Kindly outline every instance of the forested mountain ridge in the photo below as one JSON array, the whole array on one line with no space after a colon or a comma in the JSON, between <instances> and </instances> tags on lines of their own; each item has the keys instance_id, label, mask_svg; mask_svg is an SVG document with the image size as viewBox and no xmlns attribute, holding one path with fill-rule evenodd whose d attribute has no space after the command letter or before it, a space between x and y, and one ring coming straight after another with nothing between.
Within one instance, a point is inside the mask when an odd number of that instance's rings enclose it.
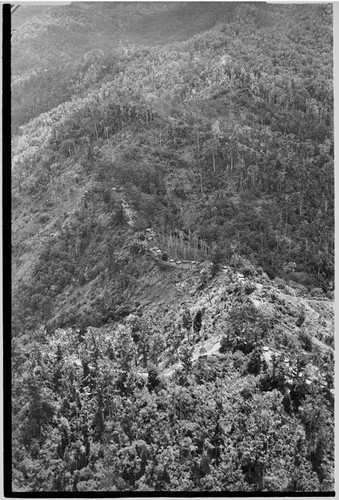
<instances>
[{"instance_id":1,"label":"forested mountain ridge","mask_svg":"<svg viewBox=\"0 0 339 500\"><path fill-rule=\"evenodd\" d=\"M277 6L255 3L116 3L110 2L24 10L13 24L13 157L12 162L13 386L15 395L14 486L17 491L155 490L324 491L332 489L333 443L333 185L332 5L326 4ZM268 429L259 427L265 410Z\"/></svg>"}]
</instances>

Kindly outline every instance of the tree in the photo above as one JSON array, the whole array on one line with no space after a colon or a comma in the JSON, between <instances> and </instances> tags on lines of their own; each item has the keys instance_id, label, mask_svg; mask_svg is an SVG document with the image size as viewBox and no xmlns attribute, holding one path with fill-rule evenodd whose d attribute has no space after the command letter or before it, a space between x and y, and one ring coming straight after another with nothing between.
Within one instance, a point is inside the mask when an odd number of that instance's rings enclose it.
<instances>
[{"instance_id":1,"label":"tree","mask_svg":"<svg viewBox=\"0 0 339 500\"><path fill-rule=\"evenodd\" d=\"M186 375L190 373L192 368L193 360L193 347L186 343L180 348L180 353L179 357L182 362Z\"/></svg>"},{"instance_id":2,"label":"tree","mask_svg":"<svg viewBox=\"0 0 339 500\"><path fill-rule=\"evenodd\" d=\"M158 388L160 386L161 382L159 378L159 373L155 365L151 364L150 363L148 370L148 377L147 386L150 391L151 392Z\"/></svg>"},{"instance_id":3,"label":"tree","mask_svg":"<svg viewBox=\"0 0 339 500\"><path fill-rule=\"evenodd\" d=\"M257 347L251 352L248 363L247 368L248 372L255 375L259 374L261 369L261 349Z\"/></svg>"},{"instance_id":4,"label":"tree","mask_svg":"<svg viewBox=\"0 0 339 500\"><path fill-rule=\"evenodd\" d=\"M188 308L186 307L183 313L182 319L184 328L187 330L188 338L192 327L192 319L191 314Z\"/></svg>"},{"instance_id":5,"label":"tree","mask_svg":"<svg viewBox=\"0 0 339 500\"><path fill-rule=\"evenodd\" d=\"M193 330L197 337L199 335L202 325L202 312L199 308L194 317L193 324Z\"/></svg>"}]
</instances>

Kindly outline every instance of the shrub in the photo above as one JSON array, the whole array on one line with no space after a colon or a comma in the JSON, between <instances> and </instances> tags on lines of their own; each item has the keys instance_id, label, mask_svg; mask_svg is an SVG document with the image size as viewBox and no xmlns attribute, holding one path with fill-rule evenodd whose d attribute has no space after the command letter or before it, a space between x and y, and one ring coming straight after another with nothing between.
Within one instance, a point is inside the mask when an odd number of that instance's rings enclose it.
<instances>
[{"instance_id":1,"label":"shrub","mask_svg":"<svg viewBox=\"0 0 339 500\"><path fill-rule=\"evenodd\" d=\"M159 375L158 370L155 365L151 364L150 365L148 369L148 374L147 387L150 392L154 391L154 390L160 386L161 382L159 378Z\"/></svg>"},{"instance_id":2,"label":"shrub","mask_svg":"<svg viewBox=\"0 0 339 500\"><path fill-rule=\"evenodd\" d=\"M334 337L331 335L326 335L324 339L325 344L333 348L334 346Z\"/></svg>"},{"instance_id":3,"label":"shrub","mask_svg":"<svg viewBox=\"0 0 339 500\"><path fill-rule=\"evenodd\" d=\"M246 357L241 351L237 350L238 351L235 351L232 357L233 359L233 365L235 369L241 373L244 373L246 370Z\"/></svg>"},{"instance_id":4,"label":"shrub","mask_svg":"<svg viewBox=\"0 0 339 500\"><path fill-rule=\"evenodd\" d=\"M188 331L191 329L192 323L192 318L189 310L187 309L189 308L185 308L182 319L184 328Z\"/></svg>"},{"instance_id":5,"label":"shrub","mask_svg":"<svg viewBox=\"0 0 339 500\"><path fill-rule=\"evenodd\" d=\"M236 340L235 349L239 350L240 351L244 354L246 355L252 352L255 347L255 343L252 341L244 337L238 337Z\"/></svg>"},{"instance_id":6,"label":"shrub","mask_svg":"<svg viewBox=\"0 0 339 500\"><path fill-rule=\"evenodd\" d=\"M269 267L265 267L267 268L264 268L264 270L266 273L269 279L273 280L276 276L276 271L273 269Z\"/></svg>"},{"instance_id":7,"label":"shrub","mask_svg":"<svg viewBox=\"0 0 339 500\"><path fill-rule=\"evenodd\" d=\"M277 374L267 373L259 377L259 384L260 390L264 392L271 391L275 389L282 391L284 390L285 380L283 373L279 372Z\"/></svg>"},{"instance_id":8,"label":"shrub","mask_svg":"<svg viewBox=\"0 0 339 500\"><path fill-rule=\"evenodd\" d=\"M107 189L106 188L103 192L103 200L105 204L110 204L111 200L111 192Z\"/></svg>"},{"instance_id":9,"label":"shrub","mask_svg":"<svg viewBox=\"0 0 339 500\"><path fill-rule=\"evenodd\" d=\"M296 322L296 325L297 327L301 327L305 320L305 312L303 311L301 311Z\"/></svg>"},{"instance_id":10,"label":"shrub","mask_svg":"<svg viewBox=\"0 0 339 500\"><path fill-rule=\"evenodd\" d=\"M252 393L252 391L248 388L246 387L240 391L240 395L244 398L242 399L248 400L253 398Z\"/></svg>"},{"instance_id":11,"label":"shrub","mask_svg":"<svg viewBox=\"0 0 339 500\"><path fill-rule=\"evenodd\" d=\"M255 275L255 270L254 266L250 265L249 265L242 267L242 273L244 276L245 277L251 277Z\"/></svg>"},{"instance_id":12,"label":"shrub","mask_svg":"<svg viewBox=\"0 0 339 500\"><path fill-rule=\"evenodd\" d=\"M261 352L259 348L256 348L251 354L247 365L247 369L248 373L256 375L260 373L261 367Z\"/></svg>"},{"instance_id":13,"label":"shrub","mask_svg":"<svg viewBox=\"0 0 339 500\"><path fill-rule=\"evenodd\" d=\"M47 223L48 222L50 218L48 214L44 213L45 214L41 214L39 217L39 222L43 223Z\"/></svg>"},{"instance_id":14,"label":"shrub","mask_svg":"<svg viewBox=\"0 0 339 500\"><path fill-rule=\"evenodd\" d=\"M193 325L193 329L196 334L197 334L200 332L202 324L202 311L199 309L196 313L194 318Z\"/></svg>"},{"instance_id":15,"label":"shrub","mask_svg":"<svg viewBox=\"0 0 339 500\"><path fill-rule=\"evenodd\" d=\"M233 342L228 335L226 336L224 335L221 340L220 345L219 352L222 353L226 353L232 349L233 347Z\"/></svg>"},{"instance_id":16,"label":"shrub","mask_svg":"<svg viewBox=\"0 0 339 500\"><path fill-rule=\"evenodd\" d=\"M300 341L301 339L302 346L305 351L312 352L313 346L312 340L310 336L305 332L301 332L300 337Z\"/></svg>"}]
</instances>

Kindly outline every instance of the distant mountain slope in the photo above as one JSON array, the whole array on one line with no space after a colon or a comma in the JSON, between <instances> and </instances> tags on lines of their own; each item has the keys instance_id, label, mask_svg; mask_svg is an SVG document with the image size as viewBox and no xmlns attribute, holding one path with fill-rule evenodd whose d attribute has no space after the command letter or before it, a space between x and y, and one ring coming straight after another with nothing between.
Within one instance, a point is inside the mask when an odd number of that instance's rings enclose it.
<instances>
[{"instance_id":1,"label":"distant mountain slope","mask_svg":"<svg viewBox=\"0 0 339 500\"><path fill-rule=\"evenodd\" d=\"M53 242L43 227L66 228L66 216L74 229L67 229L64 237L82 241L85 248L94 237L75 231L76 224L89 224L82 212L84 190L93 184L97 187L88 192L87 210L94 226L99 213L104 217L99 231L104 239L111 209L109 191L120 183L126 187L139 218L136 229L144 229L148 224L165 232L181 230L194 233L212 247L218 247L226 260L234 253L240 252L271 273L283 275L292 263L299 280L308 286L320 285L330 291L333 272L333 103L331 72L331 20L328 6L319 6L291 9L286 6L278 31L276 26L255 28L260 9L246 3L237 8L238 17L190 40L165 47L135 47L105 55L95 54L86 61L64 68L63 86L58 86L51 77L36 76L36 106L76 93L72 99L30 121L13 141L14 248L18 275L26 281L33 271L37 277L42 274L32 265ZM70 282L72 274L88 264L80 264L80 253L71 257L71 268L59 291ZM35 278L30 286L47 298L51 292ZM318 16L323 28L311 23ZM101 249L107 259L107 241ZM93 258L93 267L98 264L99 255ZM321 71L312 72L320 63Z\"/></svg>"},{"instance_id":2,"label":"distant mountain slope","mask_svg":"<svg viewBox=\"0 0 339 500\"><path fill-rule=\"evenodd\" d=\"M12 129L15 134L19 126L40 113L46 111L71 98L80 89L71 84L88 60L89 53L96 50L103 51L106 58L111 59L114 52L120 47L133 44L139 45L161 43L180 37L179 33L186 28L187 18L178 15L175 11L185 9L185 4L167 3L147 3L111 2L98 4L89 3L75 3L63 6L43 6L35 7L22 5L13 15L12 56L13 105L12 122ZM189 37L188 31L184 37ZM202 29L207 28L203 24Z\"/></svg>"},{"instance_id":3,"label":"distant mountain slope","mask_svg":"<svg viewBox=\"0 0 339 500\"><path fill-rule=\"evenodd\" d=\"M33 8L23 5L13 18L13 27L15 31L13 37L13 74L19 74L28 69L33 62L45 67L55 62L64 62L78 58L89 50L94 49L113 50L120 44L125 45L138 44L162 44L187 38L200 31L204 31L210 28L219 20L218 14L233 9L221 3L222 9L216 4L197 3L193 7L186 3L163 2L158 4L145 2L136 3L132 2L83 3L77 2L69 5L49 7L47 5ZM24 58L25 53L37 59Z\"/></svg>"}]
</instances>

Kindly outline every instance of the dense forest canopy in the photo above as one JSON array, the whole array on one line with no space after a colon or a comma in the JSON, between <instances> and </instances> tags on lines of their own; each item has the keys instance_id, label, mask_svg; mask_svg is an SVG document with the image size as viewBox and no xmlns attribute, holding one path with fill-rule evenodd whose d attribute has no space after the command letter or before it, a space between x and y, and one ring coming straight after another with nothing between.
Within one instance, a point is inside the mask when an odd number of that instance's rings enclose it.
<instances>
[{"instance_id":1,"label":"dense forest canopy","mask_svg":"<svg viewBox=\"0 0 339 500\"><path fill-rule=\"evenodd\" d=\"M333 300L334 258L333 11L332 4L267 4L263 2L90 2L53 6L20 6L12 18L12 226L13 486L14 491L330 491L333 487ZM210 353L212 339L219 343L216 356Z\"/></svg>"}]
</instances>

